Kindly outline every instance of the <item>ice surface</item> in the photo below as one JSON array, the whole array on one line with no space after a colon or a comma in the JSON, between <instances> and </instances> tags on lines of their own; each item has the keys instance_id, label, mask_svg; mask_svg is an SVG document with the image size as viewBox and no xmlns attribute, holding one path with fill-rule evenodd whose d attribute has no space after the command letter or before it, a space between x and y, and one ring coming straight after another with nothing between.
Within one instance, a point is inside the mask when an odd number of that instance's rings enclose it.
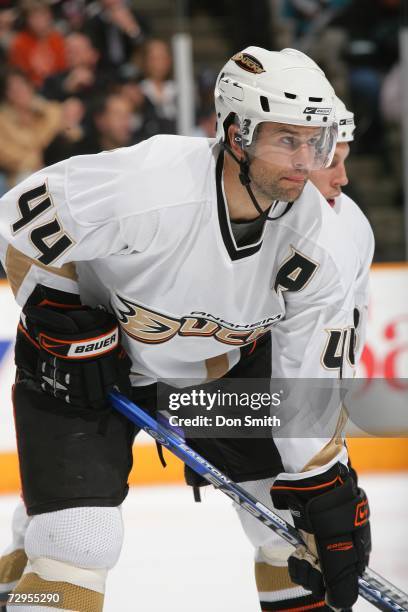
<instances>
[{"instance_id":1,"label":"ice surface","mask_svg":"<svg viewBox=\"0 0 408 612\"><path fill-rule=\"evenodd\" d=\"M259 612L255 584L253 576L252 549L245 536L228 498L210 488L206 490L201 504L194 504L190 489L176 486L133 488L123 506L125 526L125 541L120 561L108 577L105 612L206 612ZM363 475L359 481L368 493L372 511L373 551L370 567L408 592L408 474L400 475ZM2 496L0 500L0 549L9 543L9 528L11 512L17 500L16 496ZM362 612L375 609L361 598L352 610Z\"/></svg>"}]
</instances>

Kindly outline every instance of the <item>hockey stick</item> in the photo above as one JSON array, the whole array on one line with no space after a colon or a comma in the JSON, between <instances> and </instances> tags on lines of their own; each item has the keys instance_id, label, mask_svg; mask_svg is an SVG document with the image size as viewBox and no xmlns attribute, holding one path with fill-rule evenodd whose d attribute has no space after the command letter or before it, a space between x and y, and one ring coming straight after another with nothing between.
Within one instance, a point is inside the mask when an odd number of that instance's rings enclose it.
<instances>
[{"instance_id":1,"label":"hockey stick","mask_svg":"<svg viewBox=\"0 0 408 612\"><path fill-rule=\"evenodd\" d=\"M114 407L152 437L159 443L167 448L192 469L215 487L227 495L251 514L293 546L304 543L296 529L231 480L186 444L184 440L175 432L163 426L126 397L116 392L111 392L110 397ZM367 567L362 578L359 578L359 594L377 608L386 612L391 610L399 612L408 612L408 595L403 592Z\"/></svg>"}]
</instances>

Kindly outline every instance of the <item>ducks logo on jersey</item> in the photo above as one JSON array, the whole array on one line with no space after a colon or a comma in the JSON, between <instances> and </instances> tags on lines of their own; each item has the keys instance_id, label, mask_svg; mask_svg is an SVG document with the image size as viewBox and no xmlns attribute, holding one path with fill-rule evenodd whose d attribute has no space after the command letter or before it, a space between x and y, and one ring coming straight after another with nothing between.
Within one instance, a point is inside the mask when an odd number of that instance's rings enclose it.
<instances>
[{"instance_id":1,"label":"ducks logo on jersey","mask_svg":"<svg viewBox=\"0 0 408 612\"><path fill-rule=\"evenodd\" d=\"M124 332L134 339L144 343L155 344L167 342L177 335L183 337L212 337L216 340L228 345L241 346L255 341L268 332L282 317L281 313L254 323L245 325L230 323L204 312L195 312L178 318L156 312L119 295L115 295L118 301L118 305L113 305L120 324Z\"/></svg>"}]
</instances>

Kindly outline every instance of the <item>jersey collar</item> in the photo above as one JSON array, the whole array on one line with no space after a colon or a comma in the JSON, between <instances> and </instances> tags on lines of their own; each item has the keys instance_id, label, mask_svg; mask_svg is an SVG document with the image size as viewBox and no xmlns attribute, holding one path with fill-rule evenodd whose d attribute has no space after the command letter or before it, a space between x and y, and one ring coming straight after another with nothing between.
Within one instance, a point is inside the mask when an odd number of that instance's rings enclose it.
<instances>
[{"instance_id":1,"label":"jersey collar","mask_svg":"<svg viewBox=\"0 0 408 612\"><path fill-rule=\"evenodd\" d=\"M217 205L219 224L223 242L231 260L236 261L254 255L261 249L265 232L266 221L272 221L278 219L288 212L294 203L292 202L287 203L283 211L275 217L270 216L271 211L281 203L278 201L274 202L270 210L266 212L264 226L259 239L254 243L238 247L235 241L230 222L229 214L223 187L222 173L223 169L224 151L221 150L218 156L216 166L216 181Z\"/></svg>"}]
</instances>

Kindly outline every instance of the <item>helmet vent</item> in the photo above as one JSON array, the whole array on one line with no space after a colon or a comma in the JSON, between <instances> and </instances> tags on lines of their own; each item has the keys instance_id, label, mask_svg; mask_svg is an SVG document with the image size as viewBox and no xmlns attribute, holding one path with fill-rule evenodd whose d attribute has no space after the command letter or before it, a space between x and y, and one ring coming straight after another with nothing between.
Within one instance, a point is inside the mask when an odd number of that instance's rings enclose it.
<instances>
[{"instance_id":1,"label":"helmet vent","mask_svg":"<svg viewBox=\"0 0 408 612\"><path fill-rule=\"evenodd\" d=\"M323 99L322 98L314 97L309 97L309 101L312 102L322 102Z\"/></svg>"},{"instance_id":2,"label":"helmet vent","mask_svg":"<svg viewBox=\"0 0 408 612\"><path fill-rule=\"evenodd\" d=\"M264 112L270 112L270 108L268 99L264 96L260 96L260 100L261 106Z\"/></svg>"},{"instance_id":3,"label":"helmet vent","mask_svg":"<svg viewBox=\"0 0 408 612\"><path fill-rule=\"evenodd\" d=\"M296 94L285 92L284 93L285 97L291 99L296 99Z\"/></svg>"}]
</instances>

